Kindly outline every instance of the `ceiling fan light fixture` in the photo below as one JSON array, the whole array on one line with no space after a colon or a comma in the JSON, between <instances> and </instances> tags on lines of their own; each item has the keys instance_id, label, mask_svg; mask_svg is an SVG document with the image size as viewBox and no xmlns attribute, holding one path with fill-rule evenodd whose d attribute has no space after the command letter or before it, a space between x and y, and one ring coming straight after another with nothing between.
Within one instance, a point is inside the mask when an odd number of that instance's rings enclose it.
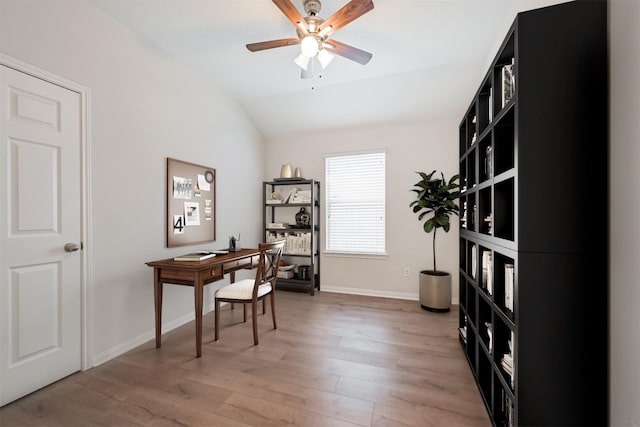
<instances>
[{"instance_id":1,"label":"ceiling fan light fixture","mask_svg":"<svg viewBox=\"0 0 640 427\"><path fill-rule=\"evenodd\" d=\"M318 52L317 57L323 69L327 67L334 57L335 56L327 51L327 50L323 49Z\"/></svg>"},{"instance_id":2,"label":"ceiling fan light fixture","mask_svg":"<svg viewBox=\"0 0 640 427\"><path fill-rule=\"evenodd\" d=\"M314 36L305 36L301 41L300 45L302 54L310 58L318 54L318 52L320 49L320 44L318 39Z\"/></svg>"},{"instance_id":3,"label":"ceiling fan light fixture","mask_svg":"<svg viewBox=\"0 0 640 427\"><path fill-rule=\"evenodd\" d=\"M304 70L307 70L310 62L311 58L302 53L299 55L294 60L294 61L298 66Z\"/></svg>"},{"instance_id":4,"label":"ceiling fan light fixture","mask_svg":"<svg viewBox=\"0 0 640 427\"><path fill-rule=\"evenodd\" d=\"M324 39L325 36L331 31L333 27L330 25L328 25L318 33L318 36L323 39Z\"/></svg>"}]
</instances>

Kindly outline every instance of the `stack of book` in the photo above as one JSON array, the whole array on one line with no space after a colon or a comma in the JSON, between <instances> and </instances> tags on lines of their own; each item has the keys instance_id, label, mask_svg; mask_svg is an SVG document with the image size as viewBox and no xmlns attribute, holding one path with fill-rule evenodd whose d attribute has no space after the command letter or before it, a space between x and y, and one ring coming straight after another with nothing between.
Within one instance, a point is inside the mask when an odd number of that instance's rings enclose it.
<instances>
[{"instance_id":1,"label":"stack of book","mask_svg":"<svg viewBox=\"0 0 640 427\"><path fill-rule=\"evenodd\" d=\"M215 251L203 250L200 250L187 254L175 257L174 258L175 261L200 261L215 257L216 255Z\"/></svg>"},{"instance_id":2,"label":"stack of book","mask_svg":"<svg viewBox=\"0 0 640 427\"><path fill-rule=\"evenodd\" d=\"M501 365L505 372L509 375L512 387L514 387L515 382L513 374L514 368L513 347L514 337L513 331L511 334L511 338L508 342L509 352L503 355L501 361Z\"/></svg>"},{"instance_id":3,"label":"stack of book","mask_svg":"<svg viewBox=\"0 0 640 427\"><path fill-rule=\"evenodd\" d=\"M289 201L289 203L310 203L311 201L311 190L302 190L296 189L296 190L292 195Z\"/></svg>"}]
</instances>

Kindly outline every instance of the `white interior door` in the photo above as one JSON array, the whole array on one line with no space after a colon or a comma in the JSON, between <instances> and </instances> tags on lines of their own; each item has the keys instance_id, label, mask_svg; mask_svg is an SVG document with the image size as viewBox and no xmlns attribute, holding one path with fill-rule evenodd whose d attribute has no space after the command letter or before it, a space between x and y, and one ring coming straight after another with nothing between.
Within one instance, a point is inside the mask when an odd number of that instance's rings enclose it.
<instances>
[{"instance_id":1,"label":"white interior door","mask_svg":"<svg viewBox=\"0 0 640 427\"><path fill-rule=\"evenodd\" d=\"M0 177L0 406L12 401L81 369L81 290L81 254L68 244L81 246L81 187L82 107L80 94L0 64Z\"/></svg>"}]
</instances>

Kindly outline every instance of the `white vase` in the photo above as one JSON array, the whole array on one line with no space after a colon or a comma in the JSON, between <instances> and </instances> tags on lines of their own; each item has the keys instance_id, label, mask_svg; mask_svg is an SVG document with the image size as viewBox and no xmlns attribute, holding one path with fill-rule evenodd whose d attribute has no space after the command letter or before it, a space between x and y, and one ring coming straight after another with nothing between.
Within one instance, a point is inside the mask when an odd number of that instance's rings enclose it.
<instances>
[{"instance_id":1,"label":"white vase","mask_svg":"<svg viewBox=\"0 0 640 427\"><path fill-rule=\"evenodd\" d=\"M292 172L292 168L290 164L288 163L282 165L280 175L281 178L290 178L293 176Z\"/></svg>"},{"instance_id":2,"label":"white vase","mask_svg":"<svg viewBox=\"0 0 640 427\"><path fill-rule=\"evenodd\" d=\"M300 167L296 167L295 169L294 176L297 178L301 178L302 176L301 172L301 168Z\"/></svg>"}]
</instances>

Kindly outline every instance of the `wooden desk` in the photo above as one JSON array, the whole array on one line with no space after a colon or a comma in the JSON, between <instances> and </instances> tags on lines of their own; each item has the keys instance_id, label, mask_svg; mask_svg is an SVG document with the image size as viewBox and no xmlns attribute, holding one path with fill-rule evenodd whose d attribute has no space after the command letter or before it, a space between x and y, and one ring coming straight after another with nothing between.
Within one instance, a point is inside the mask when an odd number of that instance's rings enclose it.
<instances>
[{"instance_id":1,"label":"wooden desk","mask_svg":"<svg viewBox=\"0 0 640 427\"><path fill-rule=\"evenodd\" d=\"M147 262L146 265L154 268L155 333L156 348L161 348L161 341L163 284L172 284L194 287L194 302L196 334L196 351L197 357L201 357L202 338L203 290L205 285L222 279L225 273L230 273L230 282L235 283L235 271L242 269L251 269L257 267L260 253L258 249L244 249L237 252L231 252L226 255L221 255L202 261L176 261L169 259Z\"/></svg>"}]
</instances>

